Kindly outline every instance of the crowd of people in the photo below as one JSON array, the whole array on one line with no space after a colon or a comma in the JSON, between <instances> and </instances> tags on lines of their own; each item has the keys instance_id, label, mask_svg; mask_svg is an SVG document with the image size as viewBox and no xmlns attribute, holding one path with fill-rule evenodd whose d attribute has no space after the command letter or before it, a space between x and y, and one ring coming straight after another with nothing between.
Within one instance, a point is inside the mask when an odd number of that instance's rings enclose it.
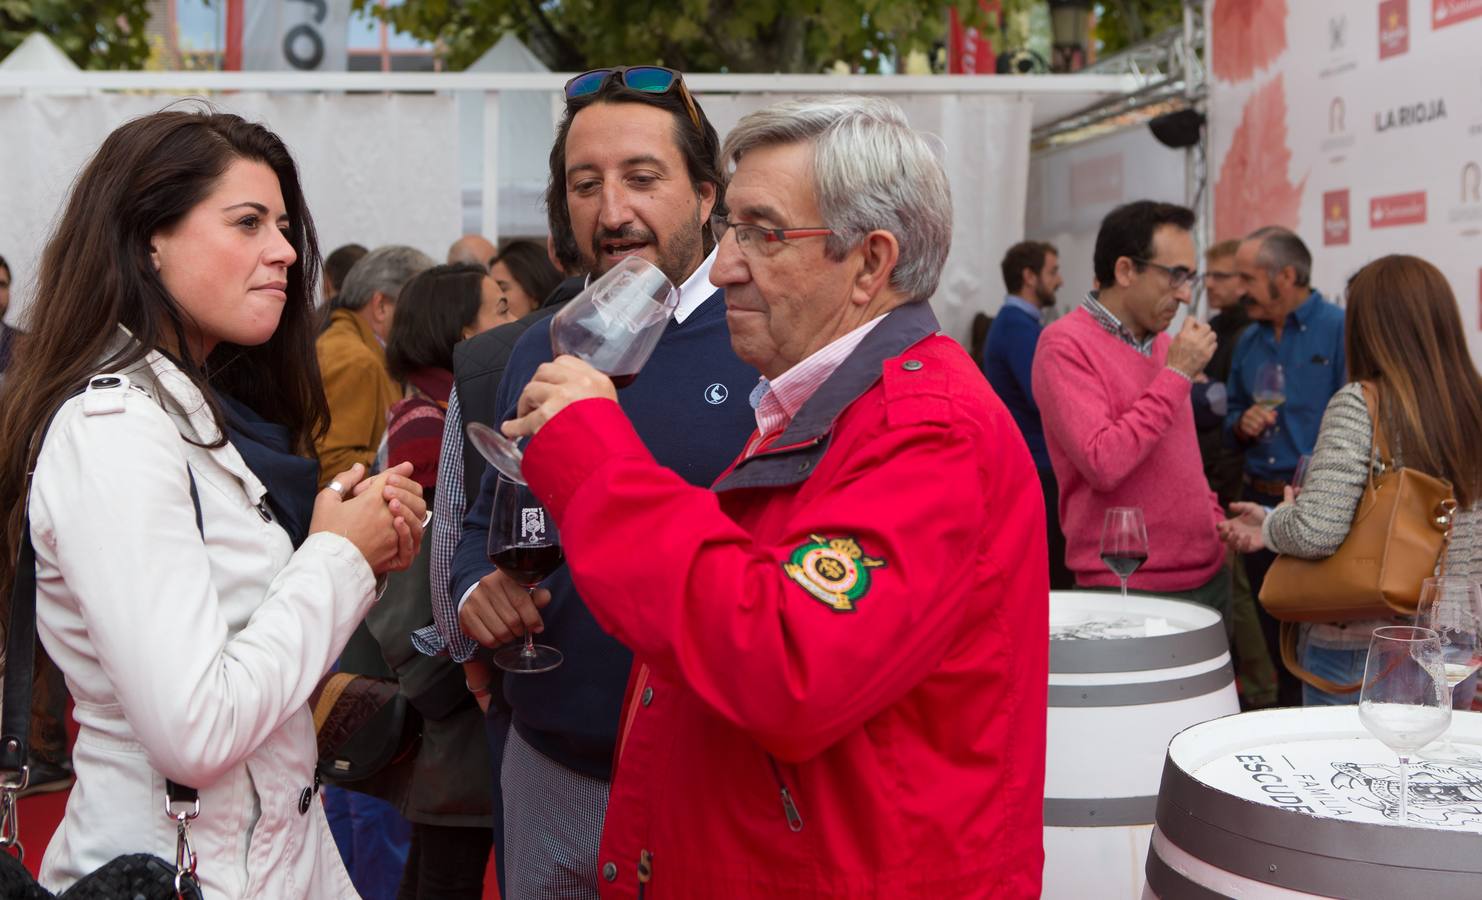
<instances>
[{"instance_id":1,"label":"crowd of people","mask_svg":"<svg viewBox=\"0 0 1482 900\"><path fill-rule=\"evenodd\" d=\"M937 155L892 102L859 96L791 100L748 114L723 141L676 71L649 66L597 70L572 78L550 160L548 244L460 238L442 265L413 247L344 245L322 259L293 158L269 129L228 114L162 111L117 128L83 169L42 257L32 305L0 395L4 580L34 542L38 636L71 692L80 733L71 754L37 743L32 767L55 785L76 783L40 876L58 890L123 853L175 856L176 826L159 812L167 781L200 791L191 836L206 897L481 898L490 857L506 898L752 896L1038 897L1051 589L1109 590L1119 578L1101 562L1101 523L1111 507L1141 507L1149 546L1131 588L1208 605L1224 617L1248 706L1301 700L1275 649L1275 624L1254 600L1274 553L1319 557L1341 545L1383 431L1401 464L1449 478L1463 507L1446 557L1448 572L1481 576L1482 396L1450 288L1428 262L1391 256L1368 265L1348 285L1346 313L1310 286L1311 254L1292 231L1267 227L1197 254L1192 210L1163 202L1130 202L1104 219L1093 254L1096 291L1048 325L1062 279L1055 247L1026 241L1003 258L1006 299L977 362L941 332L929 305L952 240L952 199ZM636 380L627 385L552 346L553 318L590 283L636 255L656 266L676 290L672 318ZM362 779L327 784L307 701L330 669L393 680L422 723L415 748ZM558 528L565 562L539 584L491 558L501 499L514 489L468 439L471 422L524 441L525 528ZM1311 627L1304 664L1335 678L1352 678L1372 622ZM538 635L563 661L537 674L494 665L490 651ZM1256 403L1263 366L1285 368L1285 403ZM1216 316L1169 329L1202 281ZM1375 422L1357 382L1380 386ZM1300 457L1311 456L1301 492L1291 486Z\"/></svg>"},{"instance_id":2,"label":"crowd of people","mask_svg":"<svg viewBox=\"0 0 1482 900\"><path fill-rule=\"evenodd\" d=\"M1466 345L1459 308L1449 285L1434 265L1413 256L1388 256L1363 267L1345 286L1346 311L1311 286L1312 254L1297 234L1275 225L1209 247L1200 268L1191 236L1192 210L1143 200L1119 207L1103 219L1094 249L1095 288L1079 306L1044 328L1043 311L1054 307L1060 267L1054 246L1029 240L1010 248L1002 264L1010 295L987 335L982 366L1032 448L1049 459L1040 467L1052 524L1049 541L1066 547L1066 574L1051 571L1054 588L1106 589L1119 580L1100 558L1103 521L1111 508L1140 508L1147 533L1147 559L1128 579L1134 590L1201 603L1222 613L1237 666L1243 708L1356 703L1371 632L1404 616L1303 625L1295 667L1283 664L1279 622L1258 601L1267 571L1279 553L1310 560L1330 557L1344 543L1371 473L1406 466L1449 480L1459 506L1440 567L1448 576L1482 577L1478 505L1482 460L1471 450L1482 426L1482 385ZM1166 334L1180 305L1191 306L1201 279L1212 315L1207 324L1189 312L1176 336ZM1475 676L1453 688L1454 706L1471 708ZM1366 381L1377 392L1377 423L1364 398ZM1277 398L1265 383L1273 370L1282 374ZM1394 453L1382 459L1375 429Z\"/></svg>"}]
</instances>

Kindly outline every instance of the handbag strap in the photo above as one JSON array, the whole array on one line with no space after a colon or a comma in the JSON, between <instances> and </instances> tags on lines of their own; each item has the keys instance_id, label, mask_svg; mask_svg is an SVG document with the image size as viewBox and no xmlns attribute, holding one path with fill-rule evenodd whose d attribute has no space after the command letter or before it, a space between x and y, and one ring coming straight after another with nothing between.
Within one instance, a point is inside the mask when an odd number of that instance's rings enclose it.
<instances>
[{"instance_id":1,"label":"handbag strap","mask_svg":"<svg viewBox=\"0 0 1482 900\"><path fill-rule=\"evenodd\" d=\"M28 509L24 516L11 591L6 643L3 707L0 711L0 849L16 847L18 859L25 855L20 841L16 796L29 780L29 734L33 700L36 630L36 560ZM194 880L195 856L186 838L186 823L199 815L199 794L196 788L180 785L166 778L165 815L177 821L177 893L186 877ZM204 542L203 514L194 473L187 462L187 474L196 527ZM38 433L44 436L63 404L86 390L86 386L73 392L54 410Z\"/></svg>"},{"instance_id":2,"label":"handbag strap","mask_svg":"<svg viewBox=\"0 0 1482 900\"><path fill-rule=\"evenodd\" d=\"M1351 694L1359 690L1362 685L1361 681L1348 684L1340 684L1310 672L1301 665L1297 656L1299 637L1298 622L1280 622L1280 648L1282 661L1289 672L1300 680L1317 689L1332 694Z\"/></svg>"}]
</instances>

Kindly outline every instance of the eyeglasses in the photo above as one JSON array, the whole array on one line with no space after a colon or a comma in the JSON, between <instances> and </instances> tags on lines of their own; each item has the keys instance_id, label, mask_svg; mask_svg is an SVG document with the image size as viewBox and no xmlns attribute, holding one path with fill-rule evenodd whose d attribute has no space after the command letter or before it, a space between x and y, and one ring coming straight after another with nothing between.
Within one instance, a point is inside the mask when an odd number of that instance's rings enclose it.
<instances>
[{"instance_id":1,"label":"eyeglasses","mask_svg":"<svg viewBox=\"0 0 1482 900\"><path fill-rule=\"evenodd\" d=\"M1171 267L1144 259L1132 257L1127 257L1137 264L1144 266L1150 266L1160 270L1168 276L1170 289L1175 290L1192 283L1201 277L1199 272L1183 266Z\"/></svg>"},{"instance_id":2,"label":"eyeglasses","mask_svg":"<svg viewBox=\"0 0 1482 900\"><path fill-rule=\"evenodd\" d=\"M1215 271L1205 272L1203 276L1206 281L1218 282L1222 283L1230 279L1234 279L1239 277L1237 272Z\"/></svg>"},{"instance_id":3,"label":"eyeglasses","mask_svg":"<svg viewBox=\"0 0 1482 900\"><path fill-rule=\"evenodd\" d=\"M677 87L684 102L690 118L697 131L704 132L698 109L679 71L657 66L636 66L595 69L579 74L567 81L564 87L564 93L567 101L599 93L611 78L618 77L626 88L645 93L664 94Z\"/></svg>"},{"instance_id":4,"label":"eyeglasses","mask_svg":"<svg viewBox=\"0 0 1482 900\"><path fill-rule=\"evenodd\" d=\"M744 254L751 255L759 254L770 255L780 248L784 242L796 239L834 235L834 230L825 227L767 228L751 224L729 222L724 216L714 215L709 218L717 246L728 232L733 232L738 246Z\"/></svg>"}]
</instances>

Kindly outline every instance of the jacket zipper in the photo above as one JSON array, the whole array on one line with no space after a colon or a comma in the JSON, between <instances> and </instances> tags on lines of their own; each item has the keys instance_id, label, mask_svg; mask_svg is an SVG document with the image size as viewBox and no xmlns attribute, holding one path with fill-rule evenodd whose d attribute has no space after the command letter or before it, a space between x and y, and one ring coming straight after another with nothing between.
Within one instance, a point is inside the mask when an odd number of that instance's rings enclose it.
<instances>
[{"instance_id":1,"label":"jacket zipper","mask_svg":"<svg viewBox=\"0 0 1482 900\"><path fill-rule=\"evenodd\" d=\"M637 871L638 883L637 900L644 900L647 885L652 875L652 853L646 849L641 851Z\"/></svg>"},{"instance_id":2,"label":"jacket zipper","mask_svg":"<svg viewBox=\"0 0 1482 900\"><path fill-rule=\"evenodd\" d=\"M781 769L776 760L770 753L766 755L773 774L780 790L780 797L789 828L794 833L800 832L803 827L803 821L796 803L783 777Z\"/></svg>"}]
</instances>

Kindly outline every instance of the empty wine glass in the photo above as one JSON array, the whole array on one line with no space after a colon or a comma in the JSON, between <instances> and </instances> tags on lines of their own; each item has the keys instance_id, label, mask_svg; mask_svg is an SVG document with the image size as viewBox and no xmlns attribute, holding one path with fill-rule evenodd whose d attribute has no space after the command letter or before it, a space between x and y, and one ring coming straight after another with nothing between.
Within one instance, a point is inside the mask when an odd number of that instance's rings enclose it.
<instances>
[{"instance_id":1,"label":"empty wine glass","mask_svg":"<svg viewBox=\"0 0 1482 900\"><path fill-rule=\"evenodd\" d=\"M575 355L610 377L616 387L622 388L631 383L656 347L678 303L678 292L661 270L639 256L626 257L567 304L551 321L550 331L553 353ZM516 441L481 423L469 422L465 429L472 445L507 478L523 483L521 467L523 452Z\"/></svg>"},{"instance_id":2,"label":"empty wine glass","mask_svg":"<svg viewBox=\"0 0 1482 900\"><path fill-rule=\"evenodd\" d=\"M1101 538L1101 559L1120 579L1123 598L1127 596L1128 578L1147 560L1148 544L1142 509L1133 507L1114 507L1106 511Z\"/></svg>"},{"instance_id":3,"label":"empty wine glass","mask_svg":"<svg viewBox=\"0 0 1482 900\"><path fill-rule=\"evenodd\" d=\"M1399 822L1404 825L1408 819L1408 763L1412 754L1442 734L1451 722L1450 692L1444 673L1440 636L1433 629L1410 626L1387 626L1375 629L1371 638L1359 702L1359 719L1369 732L1398 755L1400 770Z\"/></svg>"},{"instance_id":4,"label":"empty wine glass","mask_svg":"<svg viewBox=\"0 0 1482 900\"><path fill-rule=\"evenodd\" d=\"M1257 405L1269 410L1275 410L1285 402L1285 381L1283 367L1277 363L1265 363L1257 371L1252 396L1253 402ZM1279 430L1279 425L1273 425L1263 432L1260 439L1262 443L1269 443Z\"/></svg>"},{"instance_id":5,"label":"empty wine glass","mask_svg":"<svg viewBox=\"0 0 1482 900\"><path fill-rule=\"evenodd\" d=\"M1300 492L1305 482L1305 478L1309 469L1311 457L1306 454L1302 454L1298 459L1291 481L1291 486L1295 494Z\"/></svg>"},{"instance_id":6,"label":"empty wine glass","mask_svg":"<svg viewBox=\"0 0 1482 900\"><path fill-rule=\"evenodd\" d=\"M502 572L530 592L561 565L563 556L555 523L527 485L500 476L495 491L488 532L487 551L490 560ZM502 669L515 673L532 674L548 671L561 665L563 655L553 647L534 643L533 633L527 628L523 642L508 644L495 651L493 661Z\"/></svg>"}]
</instances>

